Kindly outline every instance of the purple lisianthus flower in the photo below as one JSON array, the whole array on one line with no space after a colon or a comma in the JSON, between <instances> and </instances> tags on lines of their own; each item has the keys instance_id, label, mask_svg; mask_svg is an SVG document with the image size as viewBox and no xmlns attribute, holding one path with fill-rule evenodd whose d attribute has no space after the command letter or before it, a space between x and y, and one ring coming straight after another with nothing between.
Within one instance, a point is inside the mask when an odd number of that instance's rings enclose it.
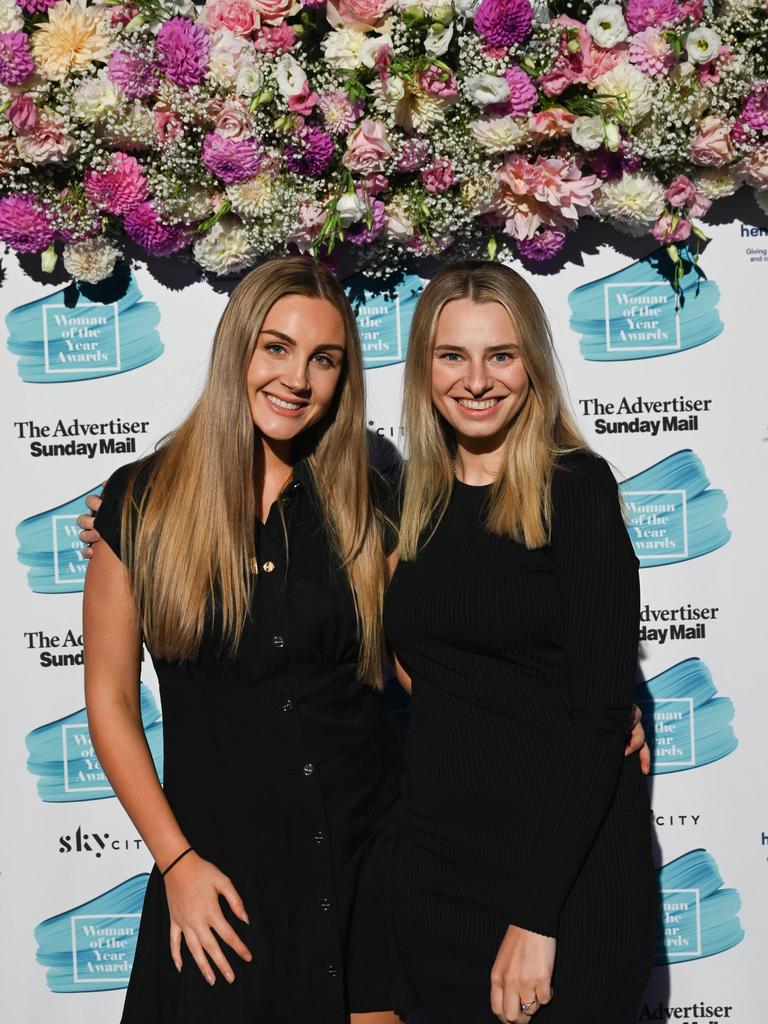
<instances>
[{"instance_id":1,"label":"purple lisianthus flower","mask_svg":"<svg viewBox=\"0 0 768 1024\"><path fill-rule=\"evenodd\" d=\"M43 13L55 4L58 0L17 0L18 6L29 16L38 13Z\"/></svg>"},{"instance_id":2,"label":"purple lisianthus flower","mask_svg":"<svg viewBox=\"0 0 768 1024\"><path fill-rule=\"evenodd\" d=\"M505 71L503 76L509 86L509 98L502 103L490 105L487 110L491 115L519 117L524 116L535 108L538 98L537 89L531 77L518 66L511 66Z\"/></svg>"},{"instance_id":3,"label":"purple lisianthus flower","mask_svg":"<svg viewBox=\"0 0 768 1024\"><path fill-rule=\"evenodd\" d=\"M210 46L210 38L205 26L181 17L174 17L162 25L156 39L156 50L159 57L160 70L174 83L185 88L198 84L204 77L208 69Z\"/></svg>"},{"instance_id":4,"label":"purple lisianthus flower","mask_svg":"<svg viewBox=\"0 0 768 1024\"><path fill-rule=\"evenodd\" d=\"M131 239L153 256L164 256L172 254L185 247L190 239L188 233L182 226L165 224L160 221L157 210L152 201L148 199L135 207L125 217L123 221L124 230Z\"/></svg>"},{"instance_id":5,"label":"purple lisianthus flower","mask_svg":"<svg viewBox=\"0 0 768 1024\"><path fill-rule=\"evenodd\" d=\"M35 67L34 59L29 48L29 38L25 32L19 31L15 32L0 33L0 82L4 85L16 85L22 82L31 74Z\"/></svg>"},{"instance_id":6,"label":"purple lisianthus flower","mask_svg":"<svg viewBox=\"0 0 768 1024\"><path fill-rule=\"evenodd\" d=\"M36 197L29 194L8 196L0 199L0 239L18 252L27 253L39 252L47 248L54 239L55 233L44 208Z\"/></svg>"},{"instance_id":7,"label":"purple lisianthus flower","mask_svg":"<svg viewBox=\"0 0 768 1024\"><path fill-rule=\"evenodd\" d=\"M327 170L333 160L334 152L333 139L329 133L318 128L304 126L297 132L297 144L291 143L286 146L285 155L286 168L292 173L303 174L313 177L319 176Z\"/></svg>"},{"instance_id":8,"label":"purple lisianthus flower","mask_svg":"<svg viewBox=\"0 0 768 1024\"><path fill-rule=\"evenodd\" d=\"M517 241L518 252L524 258L537 261L543 261L553 258L563 247L566 237L566 232L559 230L545 227L537 231L531 238Z\"/></svg>"},{"instance_id":9,"label":"purple lisianthus flower","mask_svg":"<svg viewBox=\"0 0 768 1024\"><path fill-rule=\"evenodd\" d=\"M371 196L365 196L371 216L371 226L369 227L365 219L355 222L345 230L345 240L357 245L369 244L381 233L385 223L385 205L383 201ZM358 195L364 195L358 191Z\"/></svg>"},{"instance_id":10,"label":"purple lisianthus flower","mask_svg":"<svg viewBox=\"0 0 768 1024\"><path fill-rule=\"evenodd\" d=\"M422 168L429 158L429 145L428 140L414 137L402 141L396 159L395 170L400 173L412 173Z\"/></svg>"},{"instance_id":11,"label":"purple lisianthus flower","mask_svg":"<svg viewBox=\"0 0 768 1024\"><path fill-rule=\"evenodd\" d=\"M533 20L533 10L530 0L482 0L474 14L474 27L487 46L505 47L525 41L530 32Z\"/></svg>"},{"instance_id":12,"label":"purple lisianthus flower","mask_svg":"<svg viewBox=\"0 0 768 1024\"><path fill-rule=\"evenodd\" d=\"M673 0L629 0L624 13L627 24L632 33L638 33L649 27L659 27L674 23L679 15L677 3Z\"/></svg>"},{"instance_id":13,"label":"purple lisianthus flower","mask_svg":"<svg viewBox=\"0 0 768 1024\"><path fill-rule=\"evenodd\" d=\"M209 132L204 139L201 157L201 162L211 173L227 184L242 182L254 177L261 168L264 158L264 152L258 139L254 137L238 139L223 135L218 132Z\"/></svg>"},{"instance_id":14,"label":"purple lisianthus flower","mask_svg":"<svg viewBox=\"0 0 768 1024\"><path fill-rule=\"evenodd\" d=\"M156 90L158 82L158 67L154 62L127 51L118 49L111 56L107 65L107 75L110 80L119 87L129 99L144 98L153 94Z\"/></svg>"}]
</instances>

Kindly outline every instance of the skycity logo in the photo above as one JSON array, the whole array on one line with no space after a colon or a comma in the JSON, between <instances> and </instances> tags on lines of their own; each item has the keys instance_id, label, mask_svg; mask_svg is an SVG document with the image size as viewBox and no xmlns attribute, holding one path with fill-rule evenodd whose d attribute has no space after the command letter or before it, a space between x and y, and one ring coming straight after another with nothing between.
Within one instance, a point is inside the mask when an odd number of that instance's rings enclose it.
<instances>
[{"instance_id":1,"label":"skycity logo","mask_svg":"<svg viewBox=\"0 0 768 1024\"><path fill-rule=\"evenodd\" d=\"M38 776L38 794L44 802L69 802L101 799L115 796L114 792L94 751L89 732L86 712L85 707L65 717L34 729L25 737L28 754L27 767L31 774ZM143 727L159 778L163 778L163 742L160 715L152 693L143 683L140 687L140 705Z\"/></svg>"},{"instance_id":2,"label":"skycity logo","mask_svg":"<svg viewBox=\"0 0 768 1024\"><path fill-rule=\"evenodd\" d=\"M84 500L87 495L98 491L100 487L93 487L67 503L23 520L17 527L16 533L19 544L17 556L20 562L28 567L28 584L33 592L48 594L82 592L87 563L83 555L76 521L79 514L85 510Z\"/></svg>"},{"instance_id":3,"label":"skycity logo","mask_svg":"<svg viewBox=\"0 0 768 1024\"><path fill-rule=\"evenodd\" d=\"M112 851L141 850L143 846L143 841L140 837L126 838L117 838L106 832L102 833L94 831L87 832L83 830L82 826L78 826L74 833L61 835L58 839L58 853L81 853L90 854L99 860L104 853Z\"/></svg>"},{"instance_id":4,"label":"skycity logo","mask_svg":"<svg viewBox=\"0 0 768 1024\"><path fill-rule=\"evenodd\" d=\"M725 889L714 858L705 849L692 850L661 868L658 874L661 899L659 927L655 957L655 964L670 964L702 958L722 953L741 942L745 935L737 916L741 906L740 894L734 889Z\"/></svg>"},{"instance_id":5,"label":"skycity logo","mask_svg":"<svg viewBox=\"0 0 768 1024\"><path fill-rule=\"evenodd\" d=\"M416 275L407 275L401 283L389 288L362 275L357 275L348 281L345 287L356 314L366 369L390 365L403 362L407 351L408 337L414 310L420 294L427 281Z\"/></svg>"},{"instance_id":6,"label":"skycity logo","mask_svg":"<svg viewBox=\"0 0 768 1024\"><path fill-rule=\"evenodd\" d=\"M625 480L620 486L629 514L628 530L641 567L664 565L695 558L713 551L727 543L731 535L723 516L727 508L727 498L722 490L712 489L701 460L692 450L682 450L671 455L638 474Z\"/></svg>"},{"instance_id":7,"label":"skycity logo","mask_svg":"<svg viewBox=\"0 0 768 1024\"><path fill-rule=\"evenodd\" d=\"M47 969L47 986L53 992L90 992L126 988L134 960L142 906L149 875L141 873L88 902L44 921L34 930L38 946L37 961Z\"/></svg>"},{"instance_id":8,"label":"skycity logo","mask_svg":"<svg viewBox=\"0 0 768 1024\"><path fill-rule=\"evenodd\" d=\"M653 757L653 773L657 774L684 771L717 761L733 752L738 744L732 725L734 706L730 699L718 696L708 667L699 658L690 658L671 667L643 684L636 699L643 712L643 720Z\"/></svg>"},{"instance_id":9,"label":"skycity logo","mask_svg":"<svg viewBox=\"0 0 768 1024\"><path fill-rule=\"evenodd\" d=\"M109 304L87 301L74 285L54 294L15 309L5 318L9 333L8 349L19 357L18 372L24 381L38 383L81 381L126 372L151 362L162 354L163 347L156 329L161 317L155 303L142 301L142 294L132 277L127 292L119 301ZM64 301L72 292L73 286L78 299L75 305Z\"/></svg>"},{"instance_id":10,"label":"skycity logo","mask_svg":"<svg viewBox=\"0 0 768 1024\"><path fill-rule=\"evenodd\" d=\"M723 327L717 309L720 293L716 283L702 280L694 266L690 265L681 282L679 301L669 280L659 267L661 253L657 252L613 274L575 289L569 296L572 329L580 335L580 350L586 360L611 361L640 359L670 354L692 348L710 341L722 333Z\"/></svg>"}]
</instances>

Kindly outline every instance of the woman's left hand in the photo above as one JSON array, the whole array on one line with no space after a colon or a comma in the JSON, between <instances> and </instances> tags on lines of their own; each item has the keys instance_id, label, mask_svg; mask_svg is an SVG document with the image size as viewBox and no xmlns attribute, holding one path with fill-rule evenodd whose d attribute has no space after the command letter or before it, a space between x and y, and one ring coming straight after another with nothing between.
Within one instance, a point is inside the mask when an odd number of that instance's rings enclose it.
<instances>
[{"instance_id":1,"label":"woman's left hand","mask_svg":"<svg viewBox=\"0 0 768 1024\"><path fill-rule=\"evenodd\" d=\"M527 1024L540 1007L549 1003L552 997L551 983L556 951L556 939L510 925L500 946L491 973L491 1010L503 1024Z\"/></svg>"},{"instance_id":2,"label":"woman's left hand","mask_svg":"<svg viewBox=\"0 0 768 1024\"><path fill-rule=\"evenodd\" d=\"M640 750L640 764L643 774L649 775L651 766L651 757L649 748L646 741L646 735L642 723L642 713L638 705L633 705L632 730L625 752L626 757Z\"/></svg>"}]
</instances>

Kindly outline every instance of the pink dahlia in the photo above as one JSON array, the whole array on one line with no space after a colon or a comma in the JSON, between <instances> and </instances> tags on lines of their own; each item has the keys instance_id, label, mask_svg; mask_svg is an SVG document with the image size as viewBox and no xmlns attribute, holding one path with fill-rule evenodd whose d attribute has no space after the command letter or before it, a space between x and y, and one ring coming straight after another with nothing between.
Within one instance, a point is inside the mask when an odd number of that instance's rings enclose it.
<instances>
[{"instance_id":1,"label":"pink dahlia","mask_svg":"<svg viewBox=\"0 0 768 1024\"><path fill-rule=\"evenodd\" d=\"M34 59L29 48L29 38L25 32L21 31L0 33L0 82L4 85L18 85L30 75L35 67Z\"/></svg>"},{"instance_id":2,"label":"pink dahlia","mask_svg":"<svg viewBox=\"0 0 768 1024\"><path fill-rule=\"evenodd\" d=\"M743 122L750 128L759 133L768 133L768 79L754 84L748 96L740 117Z\"/></svg>"},{"instance_id":3,"label":"pink dahlia","mask_svg":"<svg viewBox=\"0 0 768 1024\"><path fill-rule=\"evenodd\" d=\"M530 33L533 20L533 10L530 0L482 0L474 13L474 28L482 38L486 45L493 47L507 47L524 41Z\"/></svg>"},{"instance_id":4,"label":"pink dahlia","mask_svg":"<svg viewBox=\"0 0 768 1024\"><path fill-rule=\"evenodd\" d=\"M121 152L112 154L109 169L105 171L86 170L84 182L86 194L96 208L117 215L125 215L146 199L148 192L148 183L141 167L135 157Z\"/></svg>"},{"instance_id":5,"label":"pink dahlia","mask_svg":"<svg viewBox=\"0 0 768 1024\"><path fill-rule=\"evenodd\" d=\"M29 16L39 13L43 13L55 4L58 0L17 0L18 6Z\"/></svg>"},{"instance_id":6,"label":"pink dahlia","mask_svg":"<svg viewBox=\"0 0 768 1024\"><path fill-rule=\"evenodd\" d=\"M152 95L156 90L158 82L158 68L156 63L140 56L118 48L111 56L107 65L107 77L122 90L129 99L143 98Z\"/></svg>"},{"instance_id":7,"label":"pink dahlia","mask_svg":"<svg viewBox=\"0 0 768 1024\"><path fill-rule=\"evenodd\" d=\"M304 126L297 132L297 141L287 145L285 152L285 164L290 173L303 174L313 177L321 175L327 170L333 160L334 152L334 144L331 135L321 129Z\"/></svg>"},{"instance_id":8,"label":"pink dahlia","mask_svg":"<svg viewBox=\"0 0 768 1024\"><path fill-rule=\"evenodd\" d=\"M350 131L355 125L357 119L362 112L358 102L353 106L345 90L337 90L320 94L318 104L327 130L333 134L337 134Z\"/></svg>"},{"instance_id":9,"label":"pink dahlia","mask_svg":"<svg viewBox=\"0 0 768 1024\"><path fill-rule=\"evenodd\" d=\"M505 102L491 105L487 111L493 115L519 117L526 115L535 107L538 97L536 86L530 76L518 66L511 66L505 71L503 76L509 86L509 97Z\"/></svg>"},{"instance_id":10,"label":"pink dahlia","mask_svg":"<svg viewBox=\"0 0 768 1024\"><path fill-rule=\"evenodd\" d=\"M210 42L208 32L203 25L181 17L174 17L162 25L156 39L156 50L159 56L160 69L173 83L186 88L198 84L204 77L208 69Z\"/></svg>"},{"instance_id":11,"label":"pink dahlia","mask_svg":"<svg viewBox=\"0 0 768 1024\"><path fill-rule=\"evenodd\" d=\"M664 38L662 34L657 28L647 27L633 37L629 47L629 60L634 64L644 73L652 77L660 77L667 74L675 62L675 58L673 48Z\"/></svg>"},{"instance_id":12,"label":"pink dahlia","mask_svg":"<svg viewBox=\"0 0 768 1024\"><path fill-rule=\"evenodd\" d=\"M545 261L551 259L563 248L566 238L565 231L549 228L539 228L531 238L518 240L517 247L519 254L524 258L535 261Z\"/></svg>"},{"instance_id":13,"label":"pink dahlia","mask_svg":"<svg viewBox=\"0 0 768 1024\"><path fill-rule=\"evenodd\" d=\"M679 17L679 10L675 0L629 0L624 12L627 25L632 33L639 33L649 27L661 27L675 23Z\"/></svg>"},{"instance_id":14,"label":"pink dahlia","mask_svg":"<svg viewBox=\"0 0 768 1024\"><path fill-rule=\"evenodd\" d=\"M245 181L255 176L261 168L264 158L264 153L259 140L255 137L239 138L228 137L217 132L209 132L205 137L202 149L201 162L212 174L227 184L231 184Z\"/></svg>"},{"instance_id":15,"label":"pink dahlia","mask_svg":"<svg viewBox=\"0 0 768 1024\"><path fill-rule=\"evenodd\" d=\"M152 201L147 200L135 207L124 219L123 224L126 235L153 256L164 256L172 254L185 247L190 239L188 233L182 226L165 224L160 221L157 210Z\"/></svg>"},{"instance_id":16,"label":"pink dahlia","mask_svg":"<svg viewBox=\"0 0 768 1024\"><path fill-rule=\"evenodd\" d=\"M516 239L531 239L540 227L563 229L576 228L580 214L592 213L594 193L600 185L596 175L583 175L576 162L557 157L547 158L537 157L533 164L522 154L510 154L496 174L498 189L494 202L494 210L504 218L506 232Z\"/></svg>"},{"instance_id":17,"label":"pink dahlia","mask_svg":"<svg viewBox=\"0 0 768 1024\"><path fill-rule=\"evenodd\" d=\"M420 177L427 191L434 193L445 191L454 184L456 176L452 162L448 157L442 156L436 159L421 171Z\"/></svg>"},{"instance_id":18,"label":"pink dahlia","mask_svg":"<svg viewBox=\"0 0 768 1024\"><path fill-rule=\"evenodd\" d=\"M36 197L29 194L8 196L0 199L0 239L18 252L27 253L39 252L47 248L54 239L55 232L49 221L45 210Z\"/></svg>"}]
</instances>

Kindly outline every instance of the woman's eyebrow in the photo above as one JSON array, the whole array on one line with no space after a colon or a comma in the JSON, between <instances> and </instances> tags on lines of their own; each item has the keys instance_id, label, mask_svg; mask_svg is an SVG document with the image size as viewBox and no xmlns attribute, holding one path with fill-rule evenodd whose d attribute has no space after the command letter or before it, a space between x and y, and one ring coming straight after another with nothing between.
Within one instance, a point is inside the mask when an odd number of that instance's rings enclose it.
<instances>
[{"instance_id":1,"label":"woman's eyebrow","mask_svg":"<svg viewBox=\"0 0 768 1024\"><path fill-rule=\"evenodd\" d=\"M283 341L295 347L296 343L292 337L276 329L262 329L260 334L268 334L279 338ZM327 351L332 350L341 352L345 352L346 348L344 344L340 343L322 343L315 346L313 351Z\"/></svg>"},{"instance_id":2,"label":"woman's eyebrow","mask_svg":"<svg viewBox=\"0 0 768 1024\"><path fill-rule=\"evenodd\" d=\"M278 337L282 340L292 345L296 344L295 340L287 334L275 329L262 329L259 334L269 334Z\"/></svg>"}]
</instances>

